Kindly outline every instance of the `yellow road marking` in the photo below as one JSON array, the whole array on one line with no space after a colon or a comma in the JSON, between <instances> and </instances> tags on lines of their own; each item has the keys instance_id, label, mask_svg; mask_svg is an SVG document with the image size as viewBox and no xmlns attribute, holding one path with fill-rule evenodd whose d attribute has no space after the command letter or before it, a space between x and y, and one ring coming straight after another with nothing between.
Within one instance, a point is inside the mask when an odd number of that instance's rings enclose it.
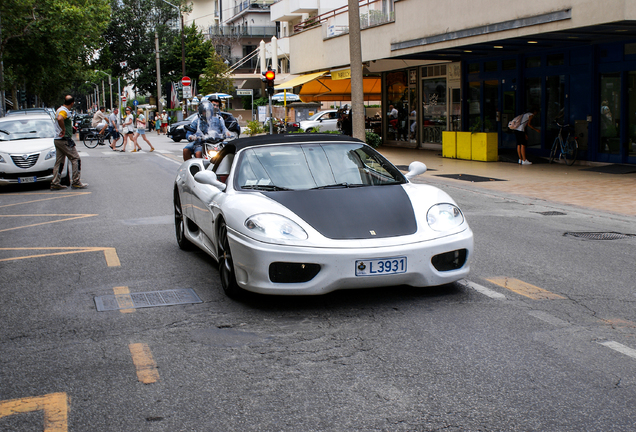
<instances>
[{"instance_id":1,"label":"yellow road marking","mask_svg":"<svg viewBox=\"0 0 636 432\"><path fill-rule=\"evenodd\" d=\"M150 384L159 380L159 375L157 370L157 366L152 356L150 349L147 344L138 343L128 345L136 368L138 380L145 384Z\"/></svg>"},{"instance_id":2,"label":"yellow road marking","mask_svg":"<svg viewBox=\"0 0 636 432\"><path fill-rule=\"evenodd\" d=\"M486 280L519 294L535 300L561 299L565 299L565 297L559 295L514 278L502 277L493 277Z\"/></svg>"},{"instance_id":3,"label":"yellow road marking","mask_svg":"<svg viewBox=\"0 0 636 432\"><path fill-rule=\"evenodd\" d=\"M6 416L22 413L43 410L44 414L44 432L67 432L68 428L68 399L66 393L53 393L47 395L35 397L30 397L5 401L0 401L0 418Z\"/></svg>"},{"instance_id":4,"label":"yellow road marking","mask_svg":"<svg viewBox=\"0 0 636 432\"><path fill-rule=\"evenodd\" d=\"M43 257L50 256L54 256L72 254L90 252L103 251L108 267L120 266L121 265L115 249L110 247L30 247L32 248L27 247L23 248L0 248L0 251L36 250L59 250L62 252L57 252L33 255L0 259L0 262Z\"/></svg>"},{"instance_id":5,"label":"yellow road marking","mask_svg":"<svg viewBox=\"0 0 636 432\"><path fill-rule=\"evenodd\" d=\"M10 228L0 230L1 232L19 229L60 222L96 216L99 216L96 214L33 214L31 215L0 215L0 217L63 217L68 216L67 218L44 222L37 223L29 225Z\"/></svg>"},{"instance_id":6,"label":"yellow road marking","mask_svg":"<svg viewBox=\"0 0 636 432\"><path fill-rule=\"evenodd\" d=\"M26 204L44 201L48 200L64 198L82 195L86 194L90 194L92 192L56 192L55 196L51 196L47 198L29 201L4 205L0 205L0 208L8 207L17 205ZM17 195L51 195L52 192L42 192L40 193L34 193L22 194L18 193L12 194L10 193L2 196Z\"/></svg>"},{"instance_id":7,"label":"yellow road marking","mask_svg":"<svg viewBox=\"0 0 636 432\"><path fill-rule=\"evenodd\" d=\"M120 313L134 313L135 309L133 308L134 304L130 296L130 292L128 286L122 286L120 287L114 287L113 289L115 296L117 302L120 308L127 308L125 309L120 309Z\"/></svg>"}]
</instances>

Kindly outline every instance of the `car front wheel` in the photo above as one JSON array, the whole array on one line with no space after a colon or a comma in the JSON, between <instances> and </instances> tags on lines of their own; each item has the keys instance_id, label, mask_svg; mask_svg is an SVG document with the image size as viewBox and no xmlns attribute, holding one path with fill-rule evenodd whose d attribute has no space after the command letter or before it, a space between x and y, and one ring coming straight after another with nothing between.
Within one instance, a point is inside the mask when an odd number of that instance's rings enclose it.
<instances>
[{"instance_id":1,"label":"car front wheel","mask_svg":"<svg viewBox=\"0 0 636 432\"><path fill-rule=\"evenodd\" d=\"M224 291L228 297L235 298L240 295L242 291L238 286L236 279L232 257L227 232L227 225L222 221L220 225L219 230L218 260L221 283Z\"/></svg>"},{"instance_id":2,"label":"car front wheel","mask_svg":"<svg viewBox=\"0 0 636 432\"><path fill-rule=\"evenodd\" d=\"M185 217L183 213L178 190L175 187L174 194L174 212L175 230L178 246L183 250L190 250L193 248L193 244L186 238L185 233L185 226L186 222Z\"/></svg>"}]
</instances>

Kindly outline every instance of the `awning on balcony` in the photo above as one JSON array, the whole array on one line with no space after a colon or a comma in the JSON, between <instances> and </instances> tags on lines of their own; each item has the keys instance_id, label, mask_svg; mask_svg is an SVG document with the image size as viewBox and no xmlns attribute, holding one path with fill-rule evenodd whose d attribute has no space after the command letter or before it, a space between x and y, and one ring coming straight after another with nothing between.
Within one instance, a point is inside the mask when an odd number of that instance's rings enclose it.
<instances>
[{"instance_id":1,"label":"awning on balcony","mask_svg":"<svg viewBox=\"0 0 636 432\"><path fill-rule=\"evenodd\" d=\"M275 89L280 90L290 90L294 87L302 85L306 83L324 75L328 72L324 71L322 72L312 73L298 76L278 85L275 85Z\"/></svg>"}]
</instances>

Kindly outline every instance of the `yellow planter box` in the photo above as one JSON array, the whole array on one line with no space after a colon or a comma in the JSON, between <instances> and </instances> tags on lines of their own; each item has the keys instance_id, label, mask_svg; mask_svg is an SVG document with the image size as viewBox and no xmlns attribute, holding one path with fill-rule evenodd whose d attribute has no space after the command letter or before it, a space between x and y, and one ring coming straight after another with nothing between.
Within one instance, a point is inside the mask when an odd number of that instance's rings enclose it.
<instances>
[{"instance_id":1,"label":"yellow planter box","mask_svg":"<svg viewBox=\"0 0 636 432\"><path fill-rule=\"evenodd\" d=\"M459 159L472 160L472 143L471 145L472 136L471 138L472 132L457 132L457 141L456 139L457 147L457 158Z\"/></svg>"},{"instance_id":2,"label":"yellow planter box","mask_svg":"<svg viewBox=\"0 0 636 432\"><path fill-rule=\"evenodd\" d=\"M453 131L442 131L442 156L448 158L457 158L457 133Z\"/></svg>"},{"instance_id":3,"label":"yellow planter box","mask_svg":"<svg viewBox=\"0 0 636 432\"><path fill-rule=\"evenodd\" d=\"M472 160L481 161L498 161L498 133L491 133L481 132L472 134L471 146L472 154Z\"/></svg>"}]
</instances>

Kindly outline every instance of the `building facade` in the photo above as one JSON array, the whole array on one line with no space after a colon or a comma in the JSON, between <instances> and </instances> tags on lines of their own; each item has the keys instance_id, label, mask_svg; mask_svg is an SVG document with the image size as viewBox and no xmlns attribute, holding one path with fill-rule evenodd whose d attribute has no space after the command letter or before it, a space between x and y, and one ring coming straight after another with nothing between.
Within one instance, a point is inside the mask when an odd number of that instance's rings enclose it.
<instances>
[{"instance_id":1,"label":"building facade","mask_svg":"<svg viewBox=\"0 0 636 432\"><path fill-rule=\"evenodd\" d=\"M439 147L443 130L483 131L498 132L499 148L515 148L514 136L508 133L507 123L515 116L535 107L540 111L533 121L540 132L529 131L529 154L546 156L558 131L555 122L570 124L579 137L581 160L636 164L636 2L632 0L609 0L602 2L583 0L539 0L524 3L499 0L452 0L442 3L426 0L364 0L360 4L362 58L366 73L379 73L382 77L382 107L393 105L399 112L398 122L384 121L382 132L386 144L412 147ZM289 32L290 72L299 75L349 67L348 9L336 3L330 11L321 1L282 0L272 6L272 18L282 23Z\"/></svg>"}]
</instances>

